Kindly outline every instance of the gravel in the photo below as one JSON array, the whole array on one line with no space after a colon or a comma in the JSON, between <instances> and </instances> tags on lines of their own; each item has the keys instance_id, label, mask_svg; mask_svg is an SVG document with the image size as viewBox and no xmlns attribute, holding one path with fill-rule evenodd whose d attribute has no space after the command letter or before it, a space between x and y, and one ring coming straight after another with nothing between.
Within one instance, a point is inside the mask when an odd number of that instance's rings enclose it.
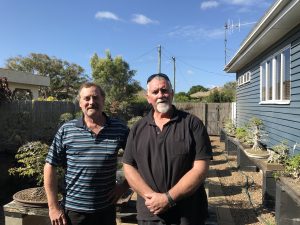
<instances>
[{"instance_id":1,"label":"gravel","mask_svg":"<svg viewBox=\"0 0 300 225\"><path fill-rule=\"evenodd\" d=\"M219 180L225 200L222 204L227 206L230 210L231 214L236 225L243 225L247 224L256 225L275 225L275 212L265 209L262 204L262 172L242 172L237 169L236 156L229 156L224 152L225 150L224 143L219 141L219 137L212 135L211 139L213 147L214 157L210 170L215 170Z\"/></svg>"}]
</instances>

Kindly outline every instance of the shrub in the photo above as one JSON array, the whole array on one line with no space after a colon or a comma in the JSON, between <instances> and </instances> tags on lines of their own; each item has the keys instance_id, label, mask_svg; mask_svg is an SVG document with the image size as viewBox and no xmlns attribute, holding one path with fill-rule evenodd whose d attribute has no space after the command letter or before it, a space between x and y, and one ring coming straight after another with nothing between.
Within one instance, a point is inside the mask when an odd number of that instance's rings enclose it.
<instances>
[{"instance_id":1,"label":"shrub","mask_svg":"<svg viewBox=\"0 0 300 225\"><path fill-rule=\"evenodd\" d=\"M128 127L130 128L138 121L142 118L141 116L137 116L132 118L127 122Z\"/></svg>"},{"instance_id":2,"label":"shrub","mask_svg":"<svg viewBox=\"0 0 300 225\"><path fill-rule=\"evenodd\" d=\"M74 117L72 113L64 113L60 115L59 120L59 124L62 124L71 120L75 118Z\"/></svg>"}]
</instances>

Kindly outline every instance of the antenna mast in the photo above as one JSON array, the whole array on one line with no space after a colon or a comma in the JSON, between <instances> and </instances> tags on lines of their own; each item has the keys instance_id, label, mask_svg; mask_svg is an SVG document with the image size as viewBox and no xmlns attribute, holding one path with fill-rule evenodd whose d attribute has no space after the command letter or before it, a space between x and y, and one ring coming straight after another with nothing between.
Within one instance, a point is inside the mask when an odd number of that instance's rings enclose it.
<instances>
[{"instance_id":1,"label":"antenna mast","mask_svg":"<svg viewBox=\"0 0 300 225\"><path fill-rule=\"evenodd\" d=\"M227 57L228 59L227 50L228 52L227 44L227 30L231 31L232 33L234 30L234 29L238 28L239 32L241 27L242 26L255 24L257 22L242 23L241 25L240 21L240 19L238 23L234 24L232 20L227 20L229 21L225 23L224 28L224 40L225 56L225 66L227 63Z\"/></svg>"}]
</instances>

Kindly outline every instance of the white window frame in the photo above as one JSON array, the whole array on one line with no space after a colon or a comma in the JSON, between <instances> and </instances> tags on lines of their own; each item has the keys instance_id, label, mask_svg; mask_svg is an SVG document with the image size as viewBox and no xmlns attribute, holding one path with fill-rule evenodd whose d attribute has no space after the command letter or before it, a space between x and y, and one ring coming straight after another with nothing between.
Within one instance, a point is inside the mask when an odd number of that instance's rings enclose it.
<instances>
[{"instance_id":1,"label":"white window frame","mask_svg":"<svg viewBox=\"0 0 300 225\"><path fill-rule=\"evenodd\" d=\"M246 72L238 78L238 86L240 86L244 84L249 83L251 79L251 73L252 75L251 71L248 71Z\"/></svg>"},{"instance_id":2,"label":"white window frame","mask_svg":"<svg viewBox=\"0 0 300 225\"><path fill-rule=\"evenodd\" d=\"M285 76L284 71L285 73L285 63L289 63L289 68L290 72L289 73L290 77L289 81L291 82L291 69L290 64L291 62L285 62L284 54L283 53L288 49L290 49L290 44L282 49L271 56L261 63L260 68L260 100L259 104L290 104L290 99L286 100L283 99L283 77ZM277 85L276 86L277 78L277 63L276 56L278 56L279 54L281 59L280 61L281 65L280 70L281 83L280 84L280 99L275 99L276 97ZM268 90L270 86L269 81L269 77L270 73L269 69L273 70L272 71L272 85L271 83L272 89L272 97L273 98L269 99L269 90ZM262 92L263 94L262 85L263 71L262 67L264 66L265 68L265 72L264 76L265 80L265 97L263 102L262 98L263 100ZM271 67L267 65L270 63ZM291 85L290 84L290 89L291 89ZM291 61L291 56L290 59ZM290 91L291 94L291 90Z\"/></svg>"}]
</instances>

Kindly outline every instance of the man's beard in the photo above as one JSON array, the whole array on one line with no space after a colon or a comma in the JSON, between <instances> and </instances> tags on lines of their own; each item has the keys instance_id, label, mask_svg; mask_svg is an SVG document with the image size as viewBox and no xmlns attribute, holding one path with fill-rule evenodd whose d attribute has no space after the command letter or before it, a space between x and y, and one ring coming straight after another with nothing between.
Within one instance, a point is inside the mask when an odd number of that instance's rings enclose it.
<instances>
[{"instance_id":1,"label":"man's beard","mask_svg":"<svg viewBox=\"0 0 300 225\"><path fill-rule=\"evenodd\" d=\"M161 103L157 103L157 111L161 113L167 113L168 112L170 108L170 104L169 104L166 102L159 102Z\"/></svg>"}]
</instances>

